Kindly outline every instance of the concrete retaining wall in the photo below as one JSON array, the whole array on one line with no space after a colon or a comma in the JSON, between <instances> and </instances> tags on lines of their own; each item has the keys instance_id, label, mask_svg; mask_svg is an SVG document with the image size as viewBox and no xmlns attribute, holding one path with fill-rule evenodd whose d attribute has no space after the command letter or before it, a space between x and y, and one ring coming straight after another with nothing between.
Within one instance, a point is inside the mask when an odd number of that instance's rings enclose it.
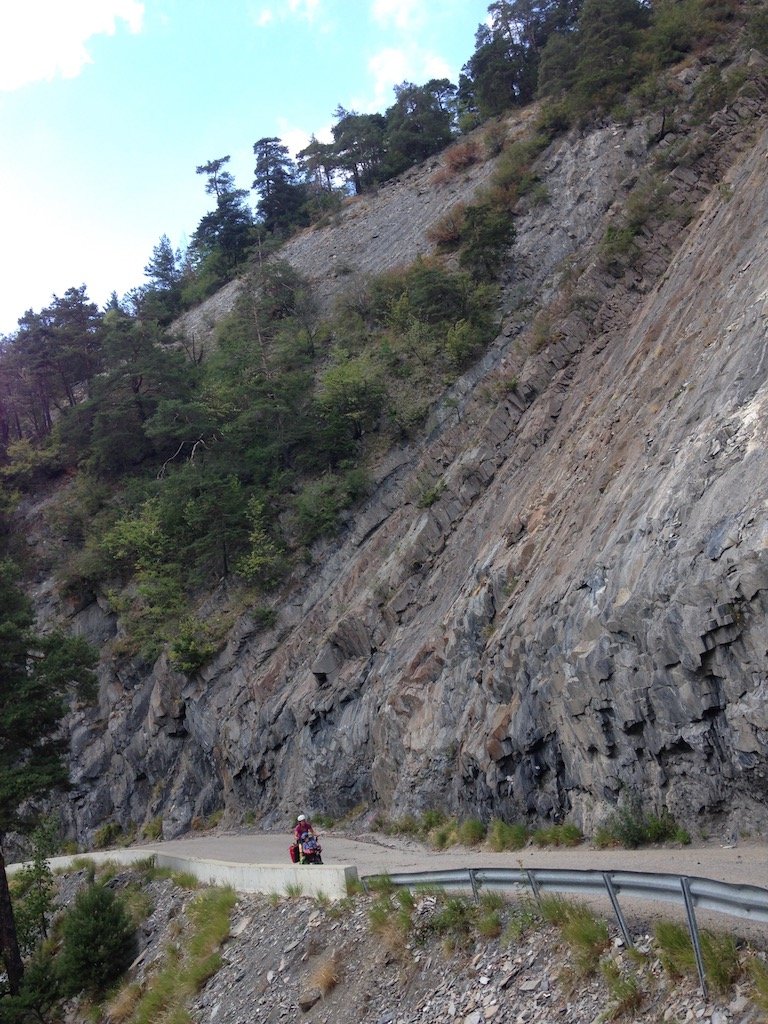
<instances>
[{"instance_id":1,"label":"concrete retaining wall","mask_svg":"<svg viewBox=\"0 0 768 1024\"><path fill-rule=\"evenodd\" d=\"M350 865L267 865L207 860L163 854L156 854L156 863L160 866L190 873L202 882L217 885L227 885L240 892L278 893L285 895L287 886L298 887L302 894L314 896L324 894L333 900L344 898L348 894L347 883L357 881L357 869Z\"/></svg>"},{"instance_id":2,"label":"concrete retaining wall","mask_svg":"<svg viewBox=\"0 0 768 1024\"><path fill-rule=\"evenodd\" d=\"M302 894L313 896L323 894L334 901L347 896L348 884L358 880L357 868L351 865L335 865L254 864L203 859L169 854L144 848L94 852L73 857L55 857L48 860L52 870L64 870L84 861L90 861L97 865L109 862L127 866L142 860L153 859L156 866L190 874L204 884L230 886L239 892L278 893L285 896L288 886L299 888ZM13 864L7 867L8 875L14 874L23 865Z\"/></svg>"}]
</instances>

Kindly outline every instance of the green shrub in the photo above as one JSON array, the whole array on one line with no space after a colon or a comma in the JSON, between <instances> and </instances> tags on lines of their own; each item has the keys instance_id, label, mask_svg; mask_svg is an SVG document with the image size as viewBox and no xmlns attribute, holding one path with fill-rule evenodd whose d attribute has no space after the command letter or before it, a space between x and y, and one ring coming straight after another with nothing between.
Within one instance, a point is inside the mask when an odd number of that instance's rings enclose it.
<instances>
[{"instance_id":1,"label":"green shrub","mask_svg":"<svg viewBox=\"0 0 768 1024\"><path fill-rule=\"evenodd\" d=\"M755 6L750 13L748 28L751 41L753 46L764 53L768 53L768 11L759 7Z\"/></svg>"},{"instance_id":2,"label":"green shrub","mask_svg":"<svg viewBox=\"0 0 768 1024\"><path fill-rule=\"evenodd\" d=\"M56 1011L62 995L53 957L48 949L40 949L26 964L19 994L14 997L5 991L0 1006L0 1019L5 1024L28 1024L35 1021L44 1022L61 1019Z\"/></svg>"},{"instance_id":3,"label":"green shrub","mask_svg":"<svg viewBox=\"0 0 768 1024\"><path fill-rule=\"evenodd\" d=\"M406 270L396 270L381 275L372 282L370 293L373 315L382 323L404 330L412 320L425 324L435 325L447 321L457 321L466 315L468 298L466 281L462 276L450 273L433 261L419 259Z\"/></svg>"},{"instance_id":4,"label":"green shrub","mask_svg":"<svg viewBox=\"0 0 768 1024\"><path fill-rule=\"evenodd\" d=\"M610 225L607 230L600 251L601 261L606 268L612 270L619 270L628 265L632 264L639 252L634 240L637 232L633 226L618 226Z\"/></svg>"},{"instance_id":5,"label":"green shrub","mask_svg":"<svg viewBox=\"0 0 768 1024\"><path fill-rule=\"evenodd\" d=\"M506 257L507 250L513 243L515 236L514 222L510 210L490 200L466 208L462 238L462 245L459 259L461 266L465 268L479 281L492 281L497 278Z\"/></svg>"},{"instance_id":6,"label":"green shrub","mask_svg":"<svg viewBox=\"0 0 768 1024\"><path fill-rule=\"evenodd\" d=\"M294 501L295 520L301 544L308 545L318 538L333 531L338 525L340 513L363 495L366 487L366 478L363 470L341 474L329 473L318 479L308 482ZM371 415L372 406L363 412L364 402L361 398L361 415L364 419ZM347 412L351 419L356 419L357 412Z\"/></svg>"},{"instance_id":7,"label":"green shrub","mask_svg":"<svg viewBox=\"0 0 768 1024\"><path fill-rule=\"evenodd\" d=\"M439 499L446 489L446 485L444 480L440 479L431 486L427 485L421 492L416 502L418 508L429 508Z\"/></svg>"},{"instance_id":8,"label":"green shrub","mask_svg":"<svg viewBox=\"0 0 768 1024\"><path fill-rule=\"evenodd\" d=\"M182 618L176 628L176 634L170 644L169 651L169 661L176 670L190 676L204 666L216 652L219 645L208 623L201 621L197 616L187 615Z\"/></svg>"},{"instance_id":9,"label":"green shrub","mask_svg":"<svg viewBox=\"0 0 768 1024\"><path fill-rule=\"evenodd\" d=\"M278 583L285 571L285 552L272 535L266 514L264 501L253 497L248 504L246 514L249 523L248 550L239 560L236 565L237 572L248 582L269 590ZM267 613L273 609L265 609Z\"/></svg>"},{"instance_id":10,"label":"green shrub","mask_svg":"<svg viewBox=\"0 0 768 1024\"><path fill-rule=\"evenodd\" d=\"M476 915L475 909L468 901L461 897L448 897L432 918L431 925L432 930L444 940L445 945L448 950L453 950L466 947L470 942L475 923Z\"/></svg>"},{"instance_id":11,"label":"green shrub","mask_svg":"<svg viewBox=\"0 0 768 1024\"><path fill-rule=\"evenodd\" d=\"M133 926L122 904L111 890L99 884L93 884L78 894L73 907L64 918L62 925L62 946L57 962L57 971L64 995L72 996L84 991L91 996L100 994L121 975L131 962L135 953L135 935Z\"/></svg>"},{"instance_id":12,"label":"green shrub","mask_svg":"<svg viewBox=\"0 0 768 1024\"><path fill-rule=\"evenodd\" d=\"M597 829L593 838L594 844L600 848L611 846L619 846L632 849L651 843L674 841L685 845L690 842L690 835L686 830L678 826L675 820L666 808L659 814L647 814L642 807L637 795L630 795L621 807L602 825Z\"/></svg>"},{"instance_id":13,"label":"green shrub","mask_svg":"<svg viewBox=\"0 0 768 1024\"><path fill-rule=\"evenodd\" d=\"M448 327L445 336L445 350L450 366L458 370L462 369L478 356L484 345L483 332L466 320L462 319Z\"/></svg>"}]
</instances>

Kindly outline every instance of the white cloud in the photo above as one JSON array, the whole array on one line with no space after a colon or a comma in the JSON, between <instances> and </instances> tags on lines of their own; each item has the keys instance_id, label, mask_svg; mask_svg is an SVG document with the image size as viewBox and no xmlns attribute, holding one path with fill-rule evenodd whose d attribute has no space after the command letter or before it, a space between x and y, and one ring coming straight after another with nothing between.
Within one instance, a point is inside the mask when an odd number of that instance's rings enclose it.
<instances>
[{"instance_id":1,"label":"white cloud","mask_svg":"<svg viewBox=\"0 0 768 1024\"><path fill-rule=\"evenodd\" d=\"M373 78L374 95L368 107L373 111L382 111L394 102L394 86L408 80L420 85L433 78L451 77L452 71L446 61L438 55L421 49L415 45L402 48L389 48L381 50L369 59L368 66Z\"/></svg>"},{"instance_id":2,"label":"white cloud","mask_svg":"<svg viewBox=\"0 0 768 1024\"><path fill-rule=\"evenodd\" d=\"M383 27L393 26L404 31L412 29L423 22L425 15L422 5L416 0L373 0L371 8L371 16L376 23Z\"/></svg>"},{"instance_id":3,"label":"white cloud","mask_svg":"<svg viewBox=\"0 0 768 1024\"><path fill-rule=\"evenodd\" d=\"M295 158L296 154L308 146L312 133L318 141L328 143L334 140L331 132L332 125L329 123L321 128L310 131L292 124L284 118L278 118L277 122L278 126L277 134L281 141L288 149L290 154Z\"/></svg>"},{"instance_id":4,"label":"white cloud","mask_svg":"<svg viewBox=\"0 0 768 1024\"><path fill-rule=\"evenodd\" d=\"M144 14L144 4L138 0L22 0L5 0L0 9L0 91L11 91L36 81L53 79L58 75L67 78L77 77L85 65L92 62L86 43L94 35L115 34L118 21L125 23L132 33L141 31Z\"/></svg>"},{"instance_id":5,"label":"white cloud","mask_svg":"<svg viewBox=\"0 0 768 1024\"><path fill-rule=\"evenodd\" d=\"M273 23L278 17L284 21L291 18L297 18L311 23L315 22L320 10L320 0L288 0L287 7L259 7L251 6L250 18L257 28L264 28Z\"/></svg>"},{"instance_id":6,"label":"white cloud","mask_svg":"<svg viewBox=\"0 0 768 1024\"><path fill-rule=\"evenodd\" d=\"M262 28L270 24L274 19L274 13L270 8L265 8L253 14L253 20L257 27Z\"/></svg>"}]
</instances>

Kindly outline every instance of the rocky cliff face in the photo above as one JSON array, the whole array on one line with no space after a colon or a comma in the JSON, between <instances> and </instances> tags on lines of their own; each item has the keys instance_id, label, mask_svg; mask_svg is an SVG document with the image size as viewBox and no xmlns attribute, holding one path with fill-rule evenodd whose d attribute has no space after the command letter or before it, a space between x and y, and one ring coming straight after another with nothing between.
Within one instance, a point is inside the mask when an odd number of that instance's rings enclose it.
<instances>
[{"instance_id":1,"label":"rocky cliff face","mask_svg":"<svg viewBox=\"0 0 768 1024\"><path fill-rule=\"evenodd\" d=\"M753 56L747 91L703 127L682 126L649 149L647 140L659 124L605 127L558 141L539 161L550 201L519 210L517 241L509 255L499 336L485 358L459 382L419 443L389 453L370 500L281 597L273 629L242 618L218 658L193 679L174 673L162 658L150 674L103 660L100 708L73 720L72 826L81 836L109 817L126 824L162 816L166 835L184 830L196 816L223 806L234 819L249 810L274 822L301 808L339 813L363 804L398 814L431 806L484 816L564 818L588 830L631 791L691 826L714 819L749 830L768 826L768 465L764 444L768 405L768 142L765 71ZM629 198L647 196L663 184L664 202L652 204L629 261L610 258L599 244ZM115 625L95 605L76 616L75 626L107 644ZM358 239L372 237L372 222L356 210ZM683 97L694 70L677 80Z\"/></svg>"}]
</instances>

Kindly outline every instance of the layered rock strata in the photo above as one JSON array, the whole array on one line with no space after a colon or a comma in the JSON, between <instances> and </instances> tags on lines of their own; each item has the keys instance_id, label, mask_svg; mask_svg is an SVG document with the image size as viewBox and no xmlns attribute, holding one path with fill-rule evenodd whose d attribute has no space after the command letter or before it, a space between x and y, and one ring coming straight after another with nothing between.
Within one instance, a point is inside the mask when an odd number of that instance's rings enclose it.
<instances>
[{"instance_id":1,"label":"layered rock strata","mask_svg":"<svg viewBox=\"0 0 768 1024\"><path fill-rule=\"evenodd\" d=\"M303 808L339 814L364 803L396 815L435 806L463 814L573 820L587 831L631 793L691 825L715 819L750 830L768 825L768 469L764 443L768 405L768 135L764 118L765 79L753 68L750 91L701 129L686 127L647 149L654 125L610 126L559 141L539 161L550 202L521 208L516 243L509 255L499 336L483 360L458 383L420 442L392 452L378 468L376 490L339 538L314 552L315 561L279 600L274 628L241 618L222 653L194 679L178 675L161 659L151 672L103 660L100 708L73 720L72 826L81 836L105 819L140 822L160 816L169 835L222 805L235 818L250 810L270 823ZM608 260L602 241L630 195L663 179L667 205L655 206L628 262ZM80 630L106 640L115 623L92 607L81 615ZM211 608L227 604L224 593L211 597Z\"/></svg>"}]
</instances>

